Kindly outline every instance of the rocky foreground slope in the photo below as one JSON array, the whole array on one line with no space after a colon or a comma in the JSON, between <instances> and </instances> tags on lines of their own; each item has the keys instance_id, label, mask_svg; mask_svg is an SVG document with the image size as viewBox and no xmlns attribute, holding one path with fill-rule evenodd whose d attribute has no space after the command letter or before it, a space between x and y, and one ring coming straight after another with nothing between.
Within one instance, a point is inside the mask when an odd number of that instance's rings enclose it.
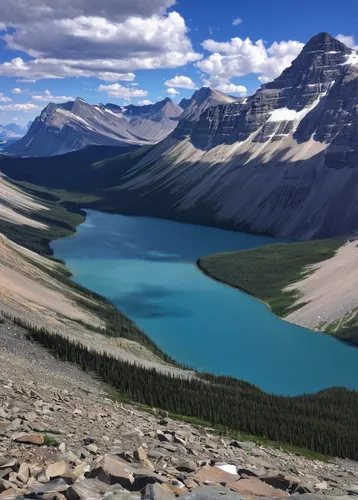
<instances>
[{"instance_id":1,"label":"rocky foreground slope","mask_svg":"<svg viewBox=\"0 0 358 500\"><path fill-rule=\"evenodd\" d=\"M320 33L311 39L304 47L301 53L281 75L272 82L264 85L252 96L244 100L209 107L192 121L185 120L186 110L176 130L165 140L151 150L119 181L117 209L210 225L304 239L348 233L357 227L358 215L356 196L358 152L356 107L358 103L358 54L326 33Z\"/></svg>"},{"instance_id":2,"label":"rocky foreground slope","mask_svg":"<svg viewBox=\"0 0 358 500\"><path fill-rule=\"evenodd\" d=\"M170 500L178 496L184 500L233 500L257 498L284 498L292 495L307 500L329 500L358 494L358 464L352 461L333 459L328 462L308 459L291 453L250 442L237 441L227 436L219 436L204 428L195 428L188 424L168 418L154 410L148 412L112 399L110 389L73 366L59 361L37 344L27 340L26 331L3 319L0 326L0 499L99 500L129 499Z\"/></svg>"},{"instance_id":3,"label":"rocky foreground slope","mask_svg":"<svg viewBox=\"0 0 358 500\"><path fill-rule=\"evenodd\" d=\"M177 124L183 109L168 98L153 105L138 106L130 105L123 108L113 104L91 105L79 97L75 101L59 104L49 103L34 121L25 136L7 149L8 153L25 156L52 156L78 150L90 145L116 146L154 144L162 140L173 131Z\"/></svg>"}]
</instances>

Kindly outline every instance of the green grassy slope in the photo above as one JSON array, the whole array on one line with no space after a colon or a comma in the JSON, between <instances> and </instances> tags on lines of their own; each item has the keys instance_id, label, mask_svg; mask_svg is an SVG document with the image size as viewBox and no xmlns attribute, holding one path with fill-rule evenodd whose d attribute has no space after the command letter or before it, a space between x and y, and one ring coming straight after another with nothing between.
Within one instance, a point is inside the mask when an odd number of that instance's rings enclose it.
<instances>
[{"instance_id":1,"label":"green grassy slope","mask_svg":"<svg viewBox=\"0 0 358 500\"><path fill-rule=\"evenodd\" d=\"M198 262L199 267L207 274L216 279L241 290L267 303L276 315L285 316L292 311L292 306L298 297L297 292L281 292L285 287L303 278L308 273L306 266L320 262L333 257L340 246L344 245L345 239L333 238L332 239L282 244L273 244L253 249L235 252L223 253L200 258Z\"/></svg>"},{"instance_id":2,"label":"green grassy slope","mask_svg":"<svg viewBox=\"0 0 358 500\"><path fill-rule=\"evenodd\" d=\"M329 238L331 239L292 243L280 243L253 249L218 254L200 258L197 263L199 268L210 277L243 291L266 303L277 316L283 317L304 305L303 301L297 305L293 305L300 297L299 290L283 291L284 288L302 279L310 272L307 266L329 259L334 256L338 249L347 241L343 238ZM354 345L358 345L358 308L330 325L317 325L317 329Z\"/></svg>"},{"instance_id":3,"label":"green grassy slope","mask_svg":"<svg viewBox=\"0 0 358 500\"><path fill-rule=\"evenodd\" d=\"M210 277L243 291L266 303L276 315L283 317L303 306L304 302L294 305L300 297L299 290L283 291L284 288L304 278L310 271L307 266L321 262L334 256L336 252L347 240L342 238L330 238L332 239L269 245L254 249L227 253L223 253L200 258L197 263L199 268ZM331 325L326 326L322 325L322 331L341 339L358 345L358 315L356 311Z\"/></svg>"}]
</instances>

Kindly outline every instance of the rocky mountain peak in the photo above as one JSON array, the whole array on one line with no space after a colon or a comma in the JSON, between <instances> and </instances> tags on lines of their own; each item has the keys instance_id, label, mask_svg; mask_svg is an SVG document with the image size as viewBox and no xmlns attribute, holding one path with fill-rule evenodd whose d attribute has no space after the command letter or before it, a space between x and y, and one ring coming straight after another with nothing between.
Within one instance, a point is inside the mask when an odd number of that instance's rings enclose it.
<instances>
[{"instance_id":1,"label":"rocky mountain peak","mask_svg":"<svg viewBox=\"0 0 358 500\"><path fill-rule=\"evenodd\" d=\"M154 104L142 105L135 105L131 104L124 107L126 116L141 117L146 117L152 120L158 121L164 118L177 118L182 114L182 109L179 105L175 103L168 97Z\"/></svg>"},{"instance_id":2,"label":"rocky mountain peak","mask_svg":"<svg viewBox=\"0 0 358 500\"><path fill-rule=\"evenodd\" d=\"M112 103L108 103L104 105L101 104L100 106L103 106L104 109L108 109L118 113L122 112L124 108L123 108L120 106Z\"/></svg>"},{"instance_id":3,"label":"rocky mountain peak","mask_svg":"<svg viewBox=\"0 0 358 500\"><path fill-rule=\"evenodd\" d=\"M79 97L77 97L74 101L70 101L64 104L69 107L64 108L76 114L83 112L90 112L88 111L92 109L92 106L83 99Z\"/></svg>"},{"instance_id":4,"label":"rocky mountain peak","mask_svg":"<svg viewBox=\"0 0 358 500\"><path fill-rule=\"evenodd\" d=\"M189 98L184 98L179 102L179 106L184 110L188 108L187 107L191 104L191 99Z\"/></svg>"},{"instance_id":5,"label":"rocky mountain peak","mask_svg":"<svg viewBox=\"0 0 358 500\"><path fill-rule=\"evenodd\" d=\"M208 93L211 89L202 89L195 94L190 105L183 114L170 140L155 148L126 174L124 185L133 200L133 209L138 215L138 198L146 215L167 217L187 222L268 233L288 237L310 239L349 233L357 228L358 212L356 190L358 155L358 53L327 33L319 33L308 41L294 61L272 82L264 85L244 101L211 105L206 108L193 104L194 98ZM131 201L127 200L124 209L128 212ZM161 200L159 209L157 199Z\"/></svg>"},{"instance_id":6,"label":"rocky mountain peak","mask_svg":"<svg viewBox=\"0 0 358 500\"><path fill-rule=\"evenodd\" d=\"M36 121L37 119L40 120L45 121L59 105L49 102L41 112L41 114L34 120Z\"/></svg>"},{"instance_id":7,"label":"rocky mountain peak","mask_svg":"<svg viewBox=\"0 0 358 500\"><path fill-rule=\"evenodd\" d=\"M204 111L210 107L215 106L221 104L228 104L232 103L236 101L236 99L225 94L217 90L210 87L203 87L195 92L190 100L190 104L186 103L186 107L187 106L180 119L188 121L193 121L197 120Z\"/></svg>"},{"instance_id":8,"label":"rocky mountain peak","mask_svg":"<svg viewBox=\"0 0 358 500\"><path fill-rule=\"evenodd\" d=\"M211 96L213 95L213 89L212 89L209 87L202 87L193 94L192 99L199 103L203 102L205 100Z\"/></svg>"},{"instance_id":9,"label":"rocky mountain peak","mask_svg":"<svg viewBox=\"0 0 358 500\"><path fill-rule=\"evenodd\" d=\"M87 104L87 102L82 98L78 96L77 98L76 96L75 102L79 103L83 103Z\"/></svg>"},{"instance_id":10,"label":"rocky mountain peak","mask_svg":"<svg viewBox=\"0 0 358 500\"><path fill-rule=\"evenodd\" d=\"M313 103L317 98L325 95L342 72L348 56L353 51L344 44L327 33L321 33L311 38L290 66L283 71L281 75L272 82L266 84L260 89L259 93L275 90L280 90L281 94L280 96L284 106L300 111L304 107Z\"/></svg>"},{"instance_id":11,"label":"rocky mountain peak","mask_svg":"<svg viewBox=\"0 0 358 500\"><path fill-rule=\"evenodd\" d=\"M158 102L153 105L153 109L157 110L157 111L165 108L168 109L177 109L177 108L179 105L175 103L168 97L163 100Z\"/></svg>"},{"instance_id":12,"label":"rocky mountain peak","mask_svg":"<svg viewBox=\"0 0 358 500\"><path fill-rule=\"evenodd\" d=\"M347 53L351 51L345 44L336 39L326 32L321 32L310 39L303 48L302 53L313 52L326 52L324 53L337 52Z\"/></svg>"}]
</instances>

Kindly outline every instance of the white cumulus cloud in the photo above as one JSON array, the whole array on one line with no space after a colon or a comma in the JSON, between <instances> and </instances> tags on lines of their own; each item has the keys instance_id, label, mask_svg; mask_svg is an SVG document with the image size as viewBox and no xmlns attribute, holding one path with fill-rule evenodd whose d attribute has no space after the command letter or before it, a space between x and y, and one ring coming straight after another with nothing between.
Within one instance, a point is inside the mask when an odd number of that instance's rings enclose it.
<instances>
[{"instance_id":1,"label":"white cumulus cloud","mask_svg":"<svg viewBox=\"0 0 358 500\"><path fill-rule=\"evenodd\" d=\"M12 91L13 94L21 94L22 92L23 91L19 88L13 88Z\"/></svg>"},{"instance_id":2,"label":"white cumulus cloud","mask_svg":"<svg viewBox=\"0 0 358 500\"><path fill-rule=\"evenodd\" d=\"M149 1L137 0L101 0L100 4L97 0L20 0L8 0L2 3L1 8L2 20L0 26L5 26L9 24L13 26L22 23L30 22L39 18L43 19L44 22L56 19L71 18L83 15L86 16L96 15L100 11L104 17L116 20L122 20L130 16L148 17L154 14L163 13L175 4L175 0L153 0Z\"/></svg>"},{"instance_id":3,"label":"white cumulus cloud","mask_svg":"<svg viewBox=\"0 0 358 500\"><path fill-rule=\"evenodd\" d=\"M247 89L245 86L241 85L236 85L232 83L228 84L222 83L217 86L216 89L224 93L231 94L238 94L241 96L246 96L247 94Z\"/></svg>"},{"instance_id":4,"label":"white cumulus cloud","mask_svg":"<svg viewBox=\"0 0 358 500\"><path fill-rule=\"evenodd\" d=\"M11 102L12 100L12 99L6 96L1 92L0 93L0 102L7 103Z\"/></svg>"},{"instance_id":5,"label":"white cumulus cloud","mask_svg":"<svg viewBox=\"0 0 358 500\"><path fill-rule=\"evenodd\" d=\"M33 100L39 102L65 102L73 100L75 100L73 97L69 96L53 96L49 90L45 90L45 92L40 94L33 94L32 97Z\"/></svg>"},{"instance_id":6,"label":"white cumulus cloud","mask_svg":"<svg viewBox=\"0 0 358 500\"><path fill-rule=\"evenodd\" d=\"M26 82L34 82L43 78L54 79L63 78L71 76L82 77L96 77L105 81L132 81L135 77L134 73L119 73L114 70L117 61L102 60L98 61L82 61L72 60L62 61L50 59L37 59L26 61L20 57L17 57L0 65L0 76L11 76L21 77L21 81Z\"/></svg>"},{"instance_id":7,"label":"white cumulus cloud","mask_svg":"<svg viewBox=\"0 0 358 500\"><path fill-rule=\"evenodd\" d=\"M343 43L348 47L358 51L358 46L356 43L355 37L352 35L350 35L338 34L335 38L342 42Z\"/></svg>"},{"instance_id":8,"label":"white cumulus cloud","mask_svg":"<svg viewBox=\"0 0 358 500\"><path fill-rule=\"evenodd\" d=\"M38 109L38 105L32 102L26 102L28 103L8 104L4 105L0 105L0 111L16 111L31 112L37 109Z\"/></svg>"},{"instance_id":9,"label":"white cumulus cloud","mask_svg":"<svg viewBox=\"0 0 358 500\"><path fill-rule=\"evenodd\" d=\"M176 76L166 81L165 80L165 85L169 87L183 88L186 89L195 89L196 85L192 79L188 77L184 76Z\"/></svg>"},{"instance_id":10,"label":"white cumulus cloud","mask_svg":"<svg viewBox=\"0 0 358 500\"><path fill-rule=\"evenodd\" d=\"M242 24L243 20L239 17L237 17L237 18L233 20L232 24L235 26Z\"/></svg>"},{"instance_id":11,"label":"white cumulus cloud","mask_svg":"<svg viewBox=\"0 0 358 500\"><path fill-rule=\"evenodd\" d=\"M271 46L267 48L263 40L252 41L250 38L243 39L236 37L226 42L220 42L210 39L204 41L202 46L212 54L203 60L196 63L197 67L205 74L206 81L215 86L222 84L230 84L230 80L235 77L241 77L252 73L258 75L259 80L263 83L272 80L280 74L297 56L303 48L303 44L297 41L286 41L274 42Z\"/></svg>"},{"instance_id":12,"label":"white cumulus cloud","mask_svg":"<svg viewBox=\"0 0 358 500\"><path fill-rule=\"evenodd\" d=\"M0 17L5 26L12 28L3 37L8 49L22 52L30 57L17 57L0 65L0 76L14 76L29 80L37 80L43 78L86 77L96 77L105 81L132 81L135 76L133 72L139 69L174 68L199 60L202 56L194 51L184 18L177 12L166 10L174 4L176 0L152 0L148 2L140 0L101 0L100 4L95 0L21 0L21 10L19 6L19 0L7 0L0 3Z\"/></svg>"},{"instance_id":13,"label":"white cumulus cloud","mask_svg":"<svg viewBox=\"0 0 358 500\"><path fill-rule=\"evenodd\" d=\"M101 84L98 88L98 92L106 92L109 97L128 99L139 97L144 97L148 95L148 91L134 88L125 87L118 83L115 83L110 85L105 85Z\"/></svg>"},{"instance_id":14,"label":"white cumulus cloud","mask_svg":"<svg viewBox=\"0 0 358 500\"><path fill-rule=\"evenodd\" d=\"M165 91L172 96L178 95L181 93L174 88L169 88Z\"/></svg>"},{"instance_id":15,"label":"white cumulus cloud","mask_svg":"<svg viewBox=\"0 0 358 500\"><path fill-rule=\"evenodd\" d=\"M154 104L153 101L149 100L142 100L138 102L137 105L141 105L142 106Z\"/></svg>"}]
</instances>

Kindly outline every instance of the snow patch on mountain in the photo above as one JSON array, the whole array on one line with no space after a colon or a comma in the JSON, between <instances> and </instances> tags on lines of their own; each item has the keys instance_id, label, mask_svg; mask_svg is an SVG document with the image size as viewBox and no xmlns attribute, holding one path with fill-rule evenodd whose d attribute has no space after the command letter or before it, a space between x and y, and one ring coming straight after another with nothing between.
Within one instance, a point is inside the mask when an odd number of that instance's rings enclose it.
<instances>
[{"instance_id":1,"label":"snow patch on mountain","mask_svg":"<svg viewBox=\"0 0 358 500\"><path fill-rule=\"evenodd\" d=\"M268 122L277 122L288 121L292 121L296 118L299 113L296 110L292 109L284 108L280 108L275 110L271 113L270 119L269 117Z\"/></svg>"},{"instance_id":2,"label":"snow patch on mountain","mask_svg":"<svg viewBox=\"0 0 358 500\"><path fill-rule=\"evenodd\" d=\"M347 57L347 59L343 64L355 65L358 64L358 52L354 51L352 51Z\"/></svg>"}]
</instances>

